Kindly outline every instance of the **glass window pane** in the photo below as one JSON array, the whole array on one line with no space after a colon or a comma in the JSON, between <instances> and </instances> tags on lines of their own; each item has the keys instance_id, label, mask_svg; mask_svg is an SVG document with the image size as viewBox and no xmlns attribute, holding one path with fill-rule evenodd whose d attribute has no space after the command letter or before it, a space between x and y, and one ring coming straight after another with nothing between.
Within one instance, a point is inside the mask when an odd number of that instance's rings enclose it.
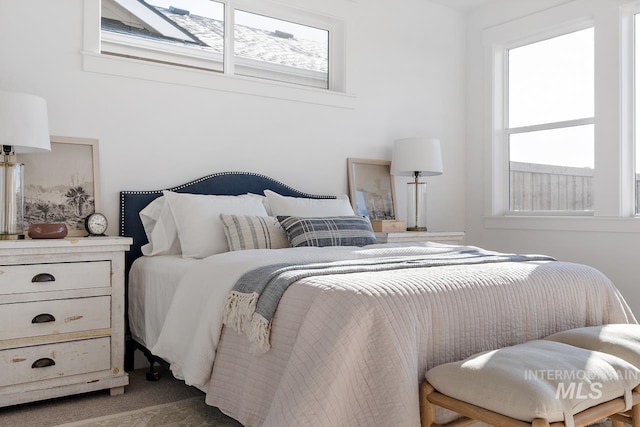
<instances>
[{"instance_id":1,"label":"glass window pane","mask_svg":"<svg viewBox=\"0 0 640 427\"><path fill-rule=\"evenodd\" d=\"M585 125L572 127L515 134L511 135L509 141L510 183L510 211L593 211L594 147L594 125Z\"/></svg>"},{"instance_id":2,"label":"glass window pane","mask_svg":"<svg viewBox=\"0 0 640 427\"><path fill-rule=\"evenodd\" d=\"M102 0L101 30L113 34L130 37L129 44L137 49L131 55L146 59L211 69L222 71L224 42L224 3L207 0L192 1L188 0L149 0L145 3L134 0L124 0L116 1ZM181 58L178 62L175 55Z\"/></svg>"},{"instance_id":3,"label":"glass window pane","mask_svg":"<svg viewBox=\"0 0 640 427\"><path fill-rule=\"evenodd\" d=\"M508 127L511 128L590 117L594 117L594 29L589 28L539 42L508 50Z\"/></svg>"},{"instance_id":4,"label":"glass window pane","mask_svg":"<svg viewBox=\"0 0 640 427\"><path fill-rule=\"evenodd\" d=\"M235 74L256 77L324 88L328 88L328 55L329 31L238 10L235 10L235 38L234 42Z\"/></svg>"}]
</instances>

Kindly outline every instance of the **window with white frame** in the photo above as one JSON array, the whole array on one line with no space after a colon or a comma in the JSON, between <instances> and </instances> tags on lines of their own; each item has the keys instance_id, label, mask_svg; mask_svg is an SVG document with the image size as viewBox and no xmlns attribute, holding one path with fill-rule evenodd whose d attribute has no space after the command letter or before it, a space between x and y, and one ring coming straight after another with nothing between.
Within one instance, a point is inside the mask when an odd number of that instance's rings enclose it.
<instances>
[{"instance_id":1,"label":"window with white frame","mask_svg":"<svg viewBox=\"0 0 640 427\"><path fill-rule=\"evenodd\" d=\"M338 24L321 17L280 7L266 8L263 3L260 10L254 10L248 2L240 9L235 2L218 2L211 0L101 0L101 53L219 72L231 75L239 75L332 90L341 90L342 83L334 79L333 84L330 78L329 55L332 29Z\"/></svg>"},{"instance_id":2,"label":"window with white frame","mask_svg":"<svg viewBox=\"0 0 640 427\"><path fill-rule=\"evenodd\" d=\"M135 0L101 0L101 53L124 56L158 62L175 64L223 72L224 20L224 4L213 1L201 1L195 4L200 7L192 11L185 9L187 3L183 0L172 1L170 5L160 1L151 0L147 2Z\"/></svg>"},{"instance_id":3,"label":"window with white frame","mask_svg":"<svg viewBox=\"0 0 640 427\"><path fill-rule=\"evenodd\" d=\"M261 78L286 81L314 87L328 88L328 62L329 30L317 28L236 9L234 15L234 60L235 74Z\"/></svg>"},{"instance_id":4,"label":"window with white frame","mask_svg":"<svg viewBox=\"0 0 640 427\"><path fill-rule=\"evenodd\" d=\"M570 212L590 213L594 208L594 170L595 166L594 133L594 28L586 28L531 43L512 47L506 50L505 72L504 143L508 156L508 212L547 213Z\"/></svg>"}]
</instances>

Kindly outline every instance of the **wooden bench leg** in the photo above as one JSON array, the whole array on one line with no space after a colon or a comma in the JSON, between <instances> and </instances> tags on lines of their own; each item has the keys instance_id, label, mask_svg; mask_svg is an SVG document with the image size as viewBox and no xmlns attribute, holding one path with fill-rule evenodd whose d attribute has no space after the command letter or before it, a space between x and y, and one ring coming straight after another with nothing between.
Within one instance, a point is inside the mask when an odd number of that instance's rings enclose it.
<instances>
[{"instance_id":1,"label":"wooden bench leg","mask_svg":"<svg viewBox=\"0 0 640 427\"><path fill-rule=\"evenodd\" d=\"M428 382L424 382L420 384L419 394L420 404L420 409L421 427L430 427L434 423L435 417L435 406L429 402L428 398L429 394L433 393L435 390Z\"/></svg>"},{"instance_id":2,"label":"wooden bench leg","mask_svg":"<svg viewBox=\"0 0 640 427\"><path fill-rule=\"evenodd\" d=\"M633 427L640 427L640 402L631 407L631 422ZM640 386L637 386L634 390L634 392L640 392Z\"/></svg>"}]
</instances>

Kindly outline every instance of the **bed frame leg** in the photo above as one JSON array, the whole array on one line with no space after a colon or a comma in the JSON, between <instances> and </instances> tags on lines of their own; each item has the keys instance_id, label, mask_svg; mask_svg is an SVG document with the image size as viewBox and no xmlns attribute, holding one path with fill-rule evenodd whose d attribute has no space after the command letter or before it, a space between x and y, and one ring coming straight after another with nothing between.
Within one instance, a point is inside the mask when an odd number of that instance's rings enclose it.
<instances>
[{"instance_id":1,"label":"bed frame leg","mask_svg":"<svg viewBox=\"0 0 640 427\"><path fill-rule=\"evenodd\" d=\"M148 372L146 373L146 377L147 381L158 381L161 377L160 373L156 368L156 363L159 365L163 365L163 361L155 356L145 347L136 343L134 340L131 340L132 346L131 354L133 355L134 351L138 348L142 352L147 359L149 366Z\"/></svg>"},{"instance_id":2,"label":"bed frame leg","mask_svg":"<svg viewBox=\"0 0 640 427\"><path fill-rule=\"evenodd\" d=\"M156 370L155 365L158 361L156 358L147 348L141 349L143 353L147 359L149 364L149 369L147 373L146 372L146 377L147 381L158 381L160 378L160 371Z\"/></svg>"},{"instance_id":3,"label":"bed frame leg","mask_svg":"<svg viewBox=\"0 0 640 427\"><path fill-rule=\"evenodd\" d=\"M160 374L155 368L155 362L152 358L148 358L149 362L149 370L146 374L146 377L147 381L158 381L160 378Z\"/></svg>"}]
</instances>

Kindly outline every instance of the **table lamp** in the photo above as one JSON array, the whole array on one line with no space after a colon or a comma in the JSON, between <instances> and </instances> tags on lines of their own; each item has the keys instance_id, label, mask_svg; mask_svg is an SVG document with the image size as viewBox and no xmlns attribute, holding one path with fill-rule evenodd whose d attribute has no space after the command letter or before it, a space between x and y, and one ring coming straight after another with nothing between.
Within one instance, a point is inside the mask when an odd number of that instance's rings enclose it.
<instances>
[{"instance_id":1,"label":"table lamp","mask_svg":"<svg viewBox=\"0 0 640 427\"><path fill-rule=\"evenodd\" d=\"M431 176L443 174L443 170L440 141L436 139L412 138L406 138L395 141L391 166L391 174L402 176L414 176L414 182L408 183L407 202L407 231L427 231L426 222L426 182L419 182L419 176Z\"/></svg>"},{"instance_id":2,"label":"table lamp","mask_svg":"<svg viewBox=\"0 0 640 427\"><path fill-rule=\"evenodd\" d=\"M0 240L15 240L24 238L24 177L23 173L24 165L13 161L15 153L27 153L41 151L50 151L50 138L46 103L44 99L33 95L4 91L0 91L0 142L3 158L0 164L0 217Z\"/></svg>"}]
</instances>

